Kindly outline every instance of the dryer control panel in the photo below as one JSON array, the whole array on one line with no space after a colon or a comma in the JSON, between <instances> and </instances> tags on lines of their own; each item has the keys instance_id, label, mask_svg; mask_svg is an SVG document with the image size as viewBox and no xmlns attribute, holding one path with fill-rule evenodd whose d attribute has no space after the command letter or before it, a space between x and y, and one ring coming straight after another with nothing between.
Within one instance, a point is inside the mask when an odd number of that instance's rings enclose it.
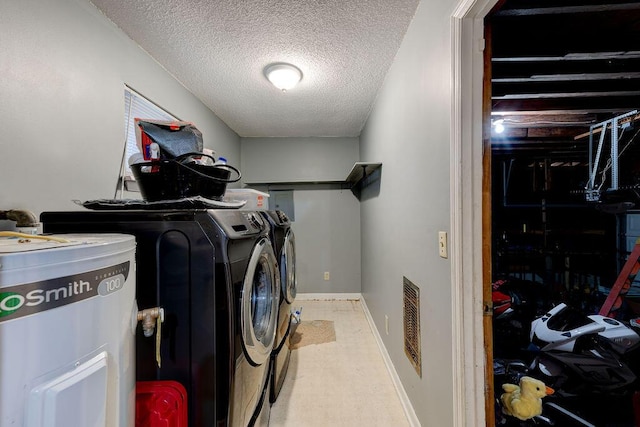
<instances>
[{"instance_id":1,"label":"dryer control panel","mask_svg":"<svg viewBox=\"0 0 640 427\"><path fill-rule=\"evenodd\" d=\"M290 224L290 220L284 211L278 210L275 211L276 216L280 222L279 225L288 225Z\"/></svg>"},{"instance_id":2,"label":"dryer control panel","mask_svg":"<svg viewBox=\"0 0 640 427\"><path fill-rule=\"evenodd\" d=\"M268 210L270 211L265 211L266 215L268 215L271 220L275 224L279 226L287 226L291 224L291 222L289 218L284 211L280 210Z\"/></svg>"},{"instance_id":3,"label":"dryer control panel","mask_svg":"<svg viewBox=\"0 0 640 427\"><path fill-rule=\"evenodd\" d=\"M263 233L268 226L259 212L234 210L209 210L208 212L229 238L235 238Z\"/></svg>"}]
</instances>

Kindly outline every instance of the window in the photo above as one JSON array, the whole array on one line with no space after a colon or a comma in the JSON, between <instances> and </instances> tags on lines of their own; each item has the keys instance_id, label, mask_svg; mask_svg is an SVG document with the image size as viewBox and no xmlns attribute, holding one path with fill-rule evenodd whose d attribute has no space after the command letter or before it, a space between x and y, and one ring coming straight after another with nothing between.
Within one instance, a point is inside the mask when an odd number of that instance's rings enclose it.
<instances>
[{"instance_id":1,"label":"window","mask_svg":"<svg viewBox=\"0 0 640 427\"><path fill-rule=\"evenodd\" d=\"M180 120L154 103L128 87L125 87L125 111L124 115L125 129L125 137L126 143L123 162L124 167L123 174L128 179L133 179L131 171L129 167L128 160L131 155L139 151L136 141L136 135L134 119L137 118L167 120Z\"/></svg>"}]
</instances>

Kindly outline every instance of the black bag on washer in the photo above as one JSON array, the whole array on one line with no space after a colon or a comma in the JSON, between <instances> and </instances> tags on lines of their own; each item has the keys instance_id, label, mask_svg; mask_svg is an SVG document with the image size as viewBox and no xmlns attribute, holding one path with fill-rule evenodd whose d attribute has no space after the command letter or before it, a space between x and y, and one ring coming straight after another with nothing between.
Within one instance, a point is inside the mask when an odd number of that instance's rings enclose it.
<instances>
[{"instance_id":1,"label":"black bag on washer","mask_svg":"<svg viewBox=\"0 0 640 427\"><path fill-rule=\"evenodd\" d=\"M136 137L138 146L145 160L160 159L168 159L175 158L188 153L195 153L203 151L203 141L201 132L191 122L175 121L166 121L136 118ZM154 157L152 153L152 143L156 143L160 148L159 157Z\"/></svg>"}]
</instances>

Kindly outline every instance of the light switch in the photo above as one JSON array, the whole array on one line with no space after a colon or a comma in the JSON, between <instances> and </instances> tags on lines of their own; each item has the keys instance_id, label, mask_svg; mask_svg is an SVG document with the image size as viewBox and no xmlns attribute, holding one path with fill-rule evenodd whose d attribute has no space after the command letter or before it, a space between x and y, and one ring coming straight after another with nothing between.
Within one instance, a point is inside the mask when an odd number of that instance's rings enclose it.
<instances>
[{"instance_id":1,"label":"light switch","mask_svg":"<svg viewBox=\"0 0 640 427\"><path fill-rule=\"evenodd\" d=\"M438 234L438 238L439 256L443 258L448 258L447 239L447 233L444 231L440 231Z\"/></svg>"}]
</instances>

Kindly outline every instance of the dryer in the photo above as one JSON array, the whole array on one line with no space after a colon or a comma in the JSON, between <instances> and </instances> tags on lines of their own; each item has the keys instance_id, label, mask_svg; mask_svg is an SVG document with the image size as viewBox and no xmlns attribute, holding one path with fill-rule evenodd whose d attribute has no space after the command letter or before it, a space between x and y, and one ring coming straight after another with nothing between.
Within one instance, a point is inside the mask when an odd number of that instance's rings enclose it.
<instances>
[{"instance_id":1,"label":"dryer","mask_svg":"<svg viewBox=\"0 0 640 427\"><path fill-rule=\"evenodd\" d=\"M276 257L269 236L270 226L258 212L231 210L209 211L225 237L227 254L222 256L229 260L231 279L236 307L235 321L237 332L234 336L235 362L235 378L231 395L231 425L268 426L270 406L265 392L269 387L269 375L270 357L275 344L280 286ZM260 230L259 239L254 243L233 238L239 233L245 233L246 227L253 227ZM246 259L248 251L252 254Z\"/></svg>"},{"instance_id":2,"label":"dryer","mask_svg":"<svg viewBox=\"0 0 640 427\"><path fill-rule=\"evenodd\" d=\"M290 344L290 337L292 333L292 320L291 309L296 296L297 281L296 276L295 238L290 221L284 211L279 210L261 211L264 217L270 224L271 228L270 237L278 260L281 288L278 315L278 324L274 349L271 356L270 377L271 375L269 398L272 403L276 401L285 379L288 368L291 353Z\"/></svg>"},{"instance_id":3,"label":"dryer","mask_svg":"<svg viewBox=\"0 0 640 427\"><path fill-rule=\"evenodd\" d=\"M165 314L160 345L161 365L156 364L155 338L145 338L141 332L136 337L136 377L137 381L176 380L186 388L190 426L245 426L268 422L269 404L264 404L262 394L269 377L269 364L274 342L279 298L279 278L274 252L268 236L270 226L259 213L250 211L201 209L197 210L136 211L121 210L109 211L45 212L40 216L45 233L56 232L126 233L135 235L137 244L136 298L140 309L159 306L164 308Z\"/></svg>"}]
</instances>

